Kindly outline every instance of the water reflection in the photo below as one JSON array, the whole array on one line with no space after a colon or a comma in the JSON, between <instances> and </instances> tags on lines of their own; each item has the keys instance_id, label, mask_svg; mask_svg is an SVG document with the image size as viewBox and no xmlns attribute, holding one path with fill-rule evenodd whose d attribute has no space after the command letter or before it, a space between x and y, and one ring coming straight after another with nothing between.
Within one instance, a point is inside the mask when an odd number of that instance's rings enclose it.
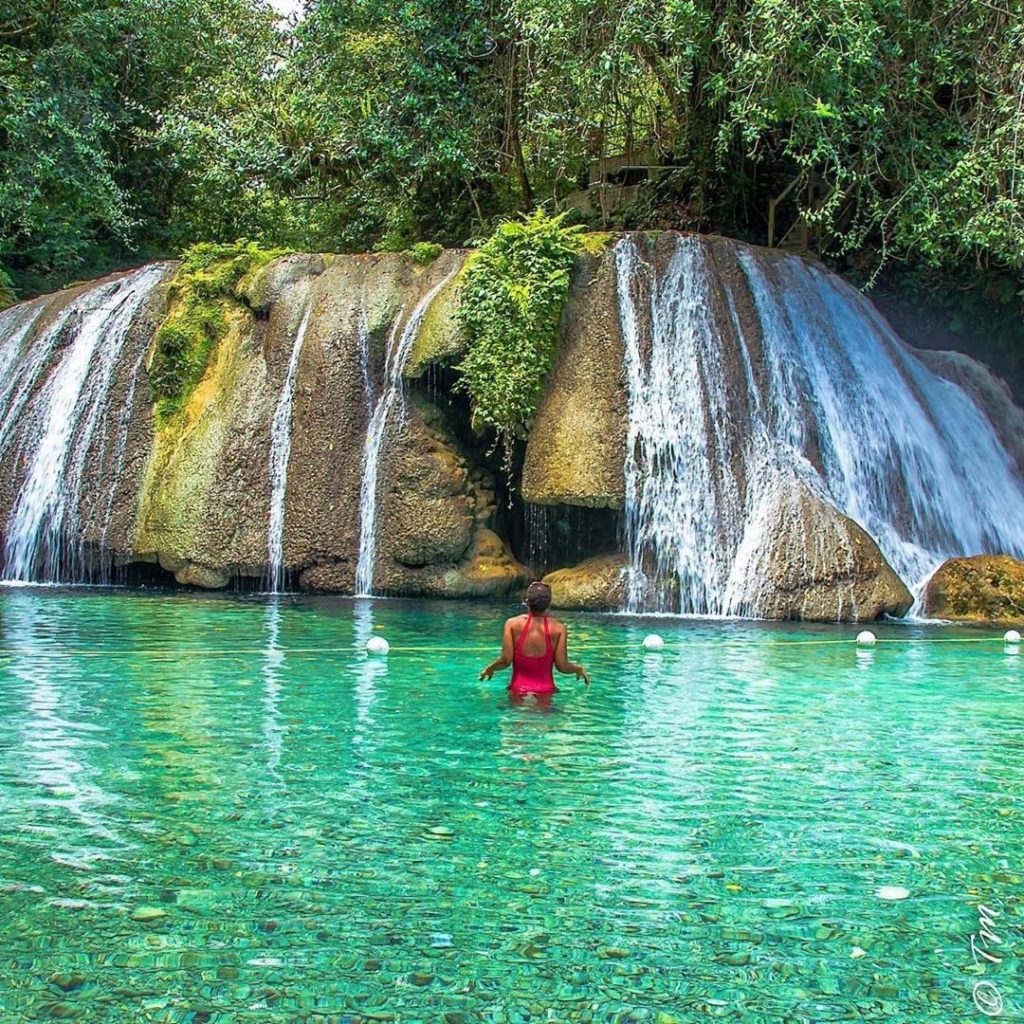
<instances>
[{"instance_id":1,"label":"water reflection","mask_svg":"<svg viewBox=\"0 0 1024 1024\"><path fill-rule=\"evenodd\" d=\"M284 781L279 770L286 727L282 724L280 711L281 678L285 665L285 653L280 644L281 609L277 598L271 598L266 606L264 623L265 643L262 671L262 704L263 708L262 731L265 751L267 776L284 786Z\"/></svg>"},{"instance_id":2,"label":"water reflection","mask_svg":"<svg viewBox=\"0 0 1024 1024\"><path fill-rule=\"evenodd\" d=\"M19 755L9 757L8 763L34 791L31 798L32 820L18 822L20 832L45 835L50 858L83 870L133 845L119 833L111 817L119 798L98 784L99 770L89 761L90 750L105 751L104 726L87 721L88 710L80 710L83 680L70 680L61 668L61 652L52 639L64 631L45 612L53 612L25 594L25 600L13 598L4 603L2 646L10 652L4 674L20 681L19 695L24 701L24 712L19 715L12 704L7 714L15 723L20 741ZM82 828L68 830L60 820L63 813L71 816ZM96 846L96 839L116 848ZM92 688L86 682L86 701Z\"/></svg>"},{"instance_id":3,"label":"water reflection","mask_svg":"<svg viewBox=\"0 0 1024 1024\"><path fill-rule=\"evenodd\" d=\"M353 609L354 648L357 652L352 670L355 677L353 692L355 711L355 720L352 738L353 747L360 749L365 756L372 747L374 726L373 710L377 697L377 687L389 673L387 657L368 654L365 649L366 643L374 633L374 616L372 600L356 600Z\"/></svg>"}]
</instances>

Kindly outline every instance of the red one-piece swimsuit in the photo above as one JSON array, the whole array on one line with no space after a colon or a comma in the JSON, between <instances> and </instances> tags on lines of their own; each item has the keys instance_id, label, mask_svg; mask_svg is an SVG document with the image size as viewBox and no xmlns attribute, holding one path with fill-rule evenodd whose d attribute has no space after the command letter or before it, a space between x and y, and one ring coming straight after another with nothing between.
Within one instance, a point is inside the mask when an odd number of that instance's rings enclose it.
<instances>
[{"instance_id":1,"label":"red one-piece swimsuit","mask_svg":"<svg viewBox=\"0 0 1024 1024\"><path fill-rule=\"evenodd\" d=\"M557 691L553 678L554 650L550 634L549 620L546 615L542 616L546 647L545 652L540 655L527 655L522 650L524 640L528 634L533 621L533 615L529 614L525 625L516 643L513 654L512 679L508 688L511 694L518 696L528 694L551 694Z\"/></svg>"}]
</instances>

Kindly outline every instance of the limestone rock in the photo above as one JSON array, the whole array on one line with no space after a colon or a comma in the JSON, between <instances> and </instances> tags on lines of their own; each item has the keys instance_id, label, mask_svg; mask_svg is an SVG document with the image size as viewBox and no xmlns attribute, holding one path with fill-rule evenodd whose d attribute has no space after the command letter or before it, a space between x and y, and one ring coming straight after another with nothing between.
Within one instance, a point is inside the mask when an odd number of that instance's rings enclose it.
<instances>
[{"instance_id":1,"label":"limestone rock","mask_svg":"<svg viewBox=\"0 0 1024 1024\"><path fill-rule=\"evenodd\" d=\"M1024 562L1005 555L978 555L978 556L950 559L943 563L928 581L924 596L924 611L929 617L1019 625L1024 619Z\"/></svg>"},{"instance_id":2,"label":"limestone rock","mask_svg":"<svg viewBox=\"0 0 1024 1024\"><path fill-rule=\"evenodd\" d=\"M624 605L626 597L626 557L620 554L593 556L574 567L558 570L547 575L542 580L552 588L552 603L554 608L599 611L619 609Z\"/></svg>"},{"instance_id":3,"label":"limestone rock","mask_svg":"<svg viewBox=\"0 0 1024 1024\"><path fill-rule=\"evenodd\" d=\"M524 586L528 579L528 570L514 559L498 536L485 526L476 530L470 547L459 563L449 566L430 565L418 568L401 566L396 563L383 568L383 576L380 584L390 593L402 595L447 598L501 598L516 588Z\"/></svg>"},{"instance_id":4,"label":"limestone rock","mask_svg":"<svg viewBox=\"0 0 1024 1024\"><path fill-rule=\"evenodd\" d=\"M239 295L255 312L267 313L275 301L285 295L289 289L302 280L322 274L326 266L325 257L319 254L304 254L296 253L272 261L240 281L237 291Z\"/></svg>"},{"instance_id":5,"label":"limestone rock","mask_svg":"<svg viewBox=\"0 0 1024 1024\"><path fill-rule=\"evenodd\" d=\"M411 412L405 429L392 447L395 455L390 464L382 468L389 483L390 493L382 504L384 519L379 553L409 567L418 567L436 563L458 563L467 550L473 537L475 501L464 459L451 447L428 430L419 413Z\"/></svg>"},{"instance_id":6,"label":"limestone rock","mask_svg":"<svg viewBox=\"0 0 1024 1024\"><path fill-rule=\"evenodd\" d=\"M392 439L385 454L387 486L379 499L379 525L375 586L388 593L448 597L499 597L523 580L527 571L514 560L491 527L493 515L493 481L485 471L470 470L471 458L460 447L438 412L422 397L412 396L407 403L404 429Z\"/></svg>"},{"instance_id":7,"label":"limestone rock","mask_svg":"<svg viewBox=\"0 0 1024 1024\"><path fill-rule=\"evenodd\" d=\"M226 569L217 569L211 568L207 565L200 565L190 562L174 574L174 579L184 587L201 587L205 590L219 590L231 583L231 573Z\"/></svg>"},{"instance_id":8,"label":"limestone rock","mask_svg":"<svg viewBox=\"0 0 1024 1024\"><path fill-rule=\"evenodd\" d=\"M529 436L523 472L522 493L525 501L538 504L570 504L593 507L619 508L623 505L625 485L623 471L626 430L626 396L623 373L623 353L617 305L614 259L609 251L598 257L588 255L579 260L563 319L563 336L554 368L550 374Z\"/></svg>"},{"instance_id":9,"label":"limestone rock","mask_svg":"<svg viewBox=\"0 0 1024 1024\"><path fill-rule=\"evenodd\" d=\"M405 378L419 378L431 363L453 363L465 350L465 339L456 315L460 302L465 278L462 271L453 277L438 294L426 312L414 342L405 371Z\"/></svg>"},{"instance_id":10,"label":"limestone rock","mask_svg":"<svg viewBox=\"0 0 1024 1024\"><path fill-rule=\"evenodd\" d=\"M309 588L352 591L359 538L359 504L367 413L363 368L368 360L373 386L379 394L386 342L394 323L440 281L462 265L463 253L447 251L425 269L399 254L342 257L288 256L270 263L244 285L246 303L233 310L229 333L218 345L207 372L180 414L158 430L141 493L139 520L131 550L135 560L157 561L184 581L208 587L237 576L263 577L267 570L267 536L270 496L270 425L280 397L300 321L313 307L295 377L284 542L284 567ZM435 506L414 508L397 501L390 510L400 521L393 534L408 526L403 557L420 564L458 562L470 545L474 526L473 495L451 481L452 468L440 452L403 451L400 444L388 452L380 488L389 486L392 467ZM446 504L450 491L459 499Z\"/></svg>"},{"instance_id":11,"label":"limestone rock","mask_svg":"<svg viewBox=\"0 0 1024 1024\"><path fill-rule=\"evenodd\" d=\"M190 563L175 572L175 579L179 584L207 589L219 589L227 586L231 578L231 572L226 569L216 569L194 563Z\"/></svg>"},{"instance_id":12,"label":"limestone rock","mask_svg":"<svg viewBox=\"0 0 1024 1024\"><path fill-rule=\"evenodd\" d=\"M740 612L761 618L824 621L871 621L886 615L903 616L914 602L910 592L885 559L874 540L861 527L797 481L779 490L761 513L765 527L762 546L752 554L746 575L757 582L751 604Z\"/></svg>"}]
</instances>

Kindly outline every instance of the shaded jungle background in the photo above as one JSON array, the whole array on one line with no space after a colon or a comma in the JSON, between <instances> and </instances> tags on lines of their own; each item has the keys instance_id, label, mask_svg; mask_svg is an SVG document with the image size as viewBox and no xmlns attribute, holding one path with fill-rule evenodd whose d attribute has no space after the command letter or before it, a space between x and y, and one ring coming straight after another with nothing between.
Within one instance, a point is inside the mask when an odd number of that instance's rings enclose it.
<instances>
[{"instance_id":1,"label":"shaded jungle background","mask_svg":"<svg viewBox=\"0 0 1024 1024\"><path fill-rule=\"evenodd\" d=\"M401 250L423 241L459 246L489 234L501 219L544 205L592 228L676 228L721 232L761 244L797 239L857 284L874 286L874 297L912 342L955 345L995 362L1020 392L1024 318L1024 4L1002 0L981 4L903 0L517 0L311 0L288 18L261 0L32 0L0 4L0 287L7 302L205 241L252 240L266 246L325 251Z\"/></svg>"}]
</instances>

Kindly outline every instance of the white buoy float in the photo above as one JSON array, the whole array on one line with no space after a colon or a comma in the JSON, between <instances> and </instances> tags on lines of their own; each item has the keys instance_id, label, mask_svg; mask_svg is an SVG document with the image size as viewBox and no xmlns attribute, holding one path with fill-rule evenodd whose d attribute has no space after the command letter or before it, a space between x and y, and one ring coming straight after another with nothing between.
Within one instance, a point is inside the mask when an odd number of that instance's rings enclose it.
<instances>
[{"instance_id":1,"label":"white buoy float","mask_svg":"<svg viewBox=\"0 0 1024 1024\"><path fill-rule=\"evenodd\" d=\"M374 654L387 655L390 649L390 644L384 637L375 635L370 637L366 642L365 648L369 653Z\"/></svg>"},{"instance_id":2,"label":"white buoy float","mask_svg":"<svg viewBox=\"0 0 1024 1024\"><path fill-rule=\"evenodd\" d=\"M869 630L859 632L856 638L856 644L861 647L870 647L876 644L876 637L874 633Z\"/></svg>"},{"instance_id":3,"label":"white buoy float","mask_svg":"<svg viewBox=\"0 0 1024 1024\"><path fill-rule=\"evenodd\" d=\"M876 896L881 899L892 901L898 901L906 899L910 896L910 891L902 886L896 886L886 885L879 887L876 891Z\"/></svg>"},{"instance_id":4,"label":"white buoy float","mask_svg":"<svg viewBox=\"0 0 1024 1024\"><path fill-rule=\"evenodd\" d=\"M1015 629L1009 629L1004 634L1004 643L1008 646L1019 646L1021 643L1021 633Z\"/></svg>"},{"instance_id":5,"label":"white buoy float","mask_svg":"<svg viewBox=\"0 0 1024 1024\"><path fill-rule=\"evenodd\" d=\"M651 651L660 650L664 647L665 641L660 635L654 634L649 634L643 639L642 644L645 649Z\"/></svg>"}]
</instances>

